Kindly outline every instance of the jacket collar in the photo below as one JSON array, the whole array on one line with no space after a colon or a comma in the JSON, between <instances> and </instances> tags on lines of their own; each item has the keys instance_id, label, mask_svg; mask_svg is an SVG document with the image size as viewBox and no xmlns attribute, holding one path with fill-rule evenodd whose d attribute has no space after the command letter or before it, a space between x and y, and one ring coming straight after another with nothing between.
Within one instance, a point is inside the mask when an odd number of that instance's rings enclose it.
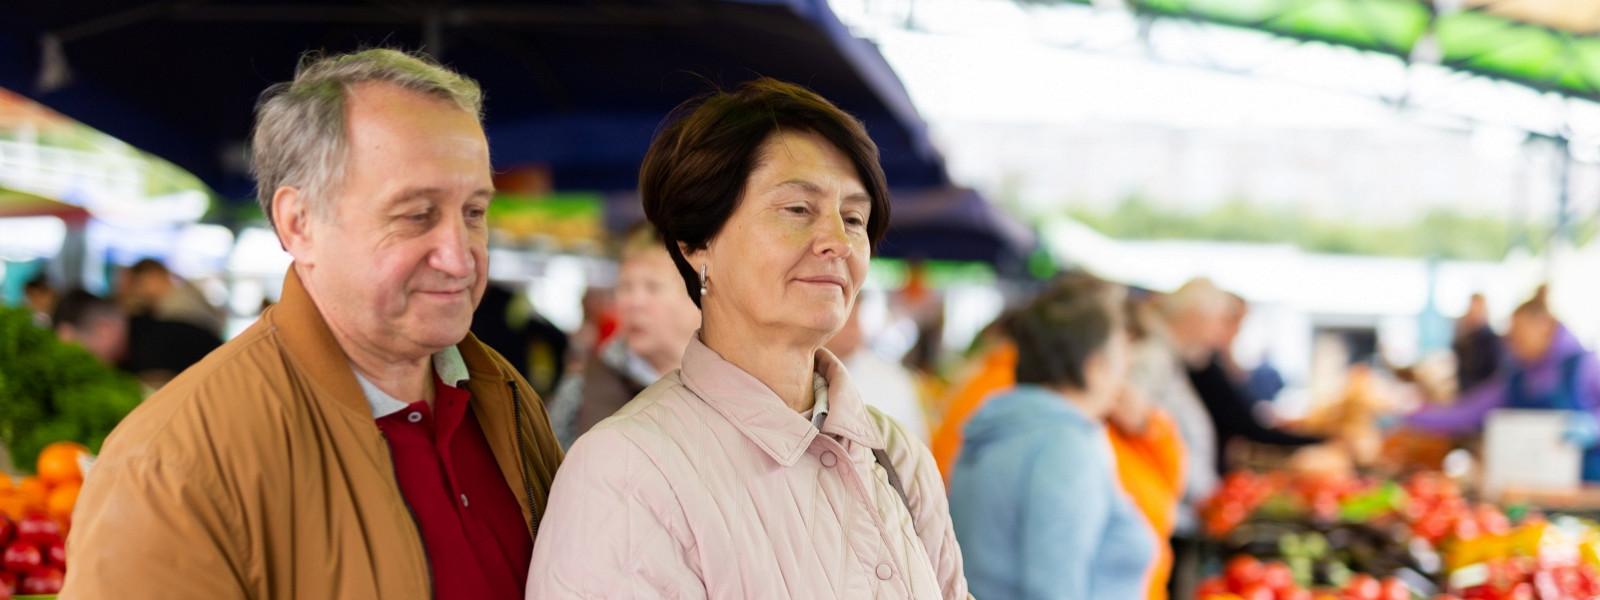
<instances>
[{"instance_id":1,"label":"jacket collar","mask_svg":"<svg viewBox=\"0 0 1600 600\"><path fill-rule=\"evenodd\" d=\"M697 333L687 346L679 376L686 386L779 464L790 467L797 462L819 432L808 420L788 407L774 392L758 379L726 360L703 343ZM825 348L815 353L815 372L827 381L828 415L820 432L845 438L873 449L885 449L885 439L874 425L860 396L841 362Z\"/></svg>"},{"instance_id":2,"label":"jacket collar","mask_svg":"<svg viewBox=\"0 0 1600 600\"><path fill-rule=\"evenodd\" d=\"M289 358L308 380L336 404L370 417L374 416L374 408L360 384L347 356L334 338L326 321L307 292L292 264L285 277L280 302L263 314L262 320L281 335ZM456 348L461 362L454 365L445 381L477 380L503 385L507 377L470 333Z\"/></svg>"}]
</instances>

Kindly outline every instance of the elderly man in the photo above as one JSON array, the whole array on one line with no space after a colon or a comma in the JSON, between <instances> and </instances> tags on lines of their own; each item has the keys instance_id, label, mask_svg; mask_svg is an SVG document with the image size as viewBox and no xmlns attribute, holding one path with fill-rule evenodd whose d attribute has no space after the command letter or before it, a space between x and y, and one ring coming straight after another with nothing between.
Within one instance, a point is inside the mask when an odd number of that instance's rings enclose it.
<instances>
[{"instance_id":1,"label":"elderly man","mask_svg":"<svg viewBox=\"0 0 1600 600\"><path fill-rule=\"evenodd\" d=\"M258 323L184 373L129 416L110 437L81 494L68 544L71 568L62 598L522 598L532 543L561 454L538 397L510 364L467 332L472 314L487 285L486 210L493 193L487 143L479 122L480 92L474 82L428 61L387 49L309 60L292 81L269 88L259 103L253 144L260 201L294 263L285 279L281 302L264 312Z\"/></svg>"}]
</instances>

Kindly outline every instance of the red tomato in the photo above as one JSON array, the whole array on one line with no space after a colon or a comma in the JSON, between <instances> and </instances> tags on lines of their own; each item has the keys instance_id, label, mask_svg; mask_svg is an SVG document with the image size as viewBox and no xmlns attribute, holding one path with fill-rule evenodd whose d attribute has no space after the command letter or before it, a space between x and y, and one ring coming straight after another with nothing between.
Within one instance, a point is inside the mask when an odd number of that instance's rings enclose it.
<instances>
[{"instance_id":1,"label":"red tomato","mask_svg":"<svg viewBox=\"0 0 1600 600\"><path fill-rule=\"evenodd\" d=\"M13 540L16 533L16 524L5 514L0 512L0 547L7 545Z\"/></svg>"},{"instance_id":2,"label":"red tomato","mask_svg":"<svg viewBox=\"0 0 1600 600\"><path fill-rule=\"evenodd\" d=\"M26 542L14 542L5 548L4 552L0 556L0 565L7 570L23 574L29 573L41 566L43 562L43 557L38 547Z\"/></svg>"},{"instance_id":3,"label":"red tomato","mask_svg":"<svg viewBox=\"0 0 1600 600\"><path fill-rule=\"evenodd\" d=\"M1243 600L1276 600L1276 594L1272 589L1260 581L1252 583L1246 584L1242 590L1237 595Z\"/></svg>"},{"instance_id":4,"label":"red tomato","mask_svg":"<svg viewBox=\"0 0 1600 600\"><path fill-rule=\"evenodd\" d=\"M25 595L35 594L40 595L58 594L63 586L64 573L59 567L47 566L35 570L27 575L22 581L18 590Z\"/></svg>"},{"instance_id":5,"label":"red tomato","mask_svg":"<svg viewBox=\"0 0 1600 600\"><path fill-rule=\"evenodd\" d=\"M1382 600L1382 587L1378 580L1370 575L1359 573L1352 576L1346 583L1344 595L1351 600Z\"/></svg>"},{"instance_id":6,"label":"red tomato","mask_svg":"<svg viewBox=\"0 0 1600 600\"><path fill-rule=\"evenodd\" d=\"M1260 582L1264 573L1264 567L1260 561L1253 556L1245 555L1237 555L1226 564L1224 571L1224 577L1230 591L1237 593L1241 592L1247 584Z\"/></svg>"},{"instance_id":7,"label":"red tomato","mask_svg":"<svg viewBox=\"0 0 1600 600\"><path fill-rule=\"evenodd\" d=\"M1196 592L1198 598L1205 598L1209 596L1228 594L1230 591L1225 580L1220 576L1209 577L1199 583Z\"/></svg>"},{"instance_id":8,"label":"red tomato","mask_svg":"<svg viewBox=\"0 0 1600 600\"><path fill-rule=\"evenodd\" d=\"M1300 588L1292 588L1278 592L1276 600L1313 600L1313 594L1308 590Z\"/></svg>"},{"instance_id":9,"label":"red tomato","mask_svg":"<svg viewBox=\"0 0 1600 600\"><path fill-rule=\"evenodd\" d=\"M64 568L65 570L66 564L66 554L63 542L58 541L51 544L44 549L44 553L48 564Z\"/></svg>"},{"instance_id":10,"label":"red tomato","mask_svg":"<svg viewBox=\"0 0 1600 600\"><path fill-rule=\"evenodd\" d=\"M61 527L56 521L42 514L33 514L25 517L17 523L17 540L40 545L47 545L61 540Z\"/></svg>"},{"instance_id":11,"label":"red tomato","mask_svg":"<svg viewBox=\"0 0 1600 600\"><path fill-rule=\"evenodd\" d=\"M1409 588L1399 579L1395 577L1387 577L1382 580L1379 595L1380 600L1411 600L1411 596Z\"/></svg>"},{"instance_id":12,"label":"red tomato","mask_svg":"<svg viewBox=\"0 0 1600 600\"><path fill-rule=\"evenodd\" d=\"M1289 566L1281 561L1272 561L1265 564L1263 568L1261 581L1267 585L1277 595L1281 596L1286 592L1292 590L1294 586L1293 574Z\"/></svg>"}]
</instances>

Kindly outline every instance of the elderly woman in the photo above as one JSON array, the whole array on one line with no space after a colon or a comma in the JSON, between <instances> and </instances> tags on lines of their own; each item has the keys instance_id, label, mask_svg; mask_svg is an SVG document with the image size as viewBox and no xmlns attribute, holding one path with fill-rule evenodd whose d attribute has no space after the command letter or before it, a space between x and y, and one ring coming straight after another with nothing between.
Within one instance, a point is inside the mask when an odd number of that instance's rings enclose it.
<instances>
[{"instance_id":1,"label":"elderly woman","mask_svg":"<svg viewBox=\"0 0 1600 600\"><path fill-rule=\"evenodd\" d=\"M822 346L845 322L867 273L869 255L888 227L888 196L876 148L859 122L807 89L764 78L690 104L653 142L641 170L641 191L646 215L659 231L702 315L702 329L685 350L680 369L667 375L576 442L557 477L531 565L527 598L964 598L967 588L939 476L928 450L902 426L865 405L841 363Z\"/></svg>"},{"instance_id":2,"label":"elderly woman","mask_svg":"<svg viewBox=\"0 0 1600 600\"><path fill-rule=\"evenodd\" d=\"M966 425L963 445L951 479L951 510L957 535L970 560L965 567L975 595L986 600L1065 598L1104 600L1131 600L1148 597L1147 573L1156 557L1156 536L1118 480L1118 469L1104 423L1122 396L1129 365L1129 345L1116 288L1099 281L1079 280L1062 283L1037 298L1010 322L1018 353L1015 388L986 402Z\"/></svg>"}]
</instances>

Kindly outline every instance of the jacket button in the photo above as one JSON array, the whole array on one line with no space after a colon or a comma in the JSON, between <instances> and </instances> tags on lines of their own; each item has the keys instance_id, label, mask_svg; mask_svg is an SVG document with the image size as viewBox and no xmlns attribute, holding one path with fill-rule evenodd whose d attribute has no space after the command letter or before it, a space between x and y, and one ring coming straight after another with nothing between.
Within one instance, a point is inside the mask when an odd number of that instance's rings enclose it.
<instances>
[{"instance_id":1,"label":"jacket button","mask_svg":"<svg viewBox=\"0 0 1600 600\"><path fill-rule=\"evenodd\" d=\"M877 577L881 580L889 580L893 574L892 568L886 563L877 565L876 572Z\"/></svg>"},{"instance_id":2,"label":"jacket button","mask_svg":"<svg viewBox=\"0 0 1600 600\"><path fill-rule=\"evenodd\" d=\"M466 494L462 493L460 496L460 500L463 507L468 507L469 503L468 498Z\"/></svg>"},{"instance_id":3,"label":"jacket button","mask_svg":"<svg viewBox=\"0 0 1600 600\"><path fill-rule=\"evenodd\" d=\"M837 459L834 453L829 451L823 453L820 457L820 461L824 466L829 468L834 467L837 463Z\"/></svg>"},{"instance_id":4,"label":"jacket button","mask_svg":"<svg viewBox=\"0 0 1600 600\"><path fill-rule=\"evenodd\" d=\"M412 412L407 415L407 420L412 423L417 423L421 421L423 417L420 412Z\"/></svg>"}]
</instances>

